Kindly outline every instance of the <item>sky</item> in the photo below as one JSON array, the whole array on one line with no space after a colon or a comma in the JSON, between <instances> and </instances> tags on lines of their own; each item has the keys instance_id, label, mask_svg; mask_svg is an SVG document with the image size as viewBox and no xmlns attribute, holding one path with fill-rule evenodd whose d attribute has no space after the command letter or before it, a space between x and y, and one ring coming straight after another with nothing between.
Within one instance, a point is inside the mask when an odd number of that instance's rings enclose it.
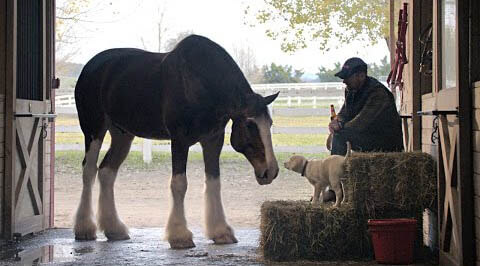
<instances>
[{"instance_id":1,"label":"sky","mask_svg":"<svg viewBox=\"0 0 480 266\"><path fill-rule=\"evenodd\" d=\"M261 66L272 63L284 65L291 65L295 69L301 69L307 73L315 74L321 65L331 69L335 62L344 62L348 57L357 56L362 58L368 63L378 63L384 57L388 55L388 49L383 39L376 45L358 42L347 45L343 45L337 50L334 44L328 52L322 51L312 45L308 48L300 50L292 54L281 52L280 43L265 36L265 28L261 25L252 28L244 23L244 11L246 6L262 2L257 0L121 0L110 1L98 0L92 0L95 7L85 19L89 22L80 22L75 25L78 31L79 39L79 50L73 61L84 64L97 53L106 49L120 47L133 47L156 51L158 46L157 35L157 22L162 11L164 12L164 22L166 39L177 36L181 32L189 31L207 37L221 45L232 55L234 47L250 47L254 52L257 64ZM60 4L64 0L57 0Z\"/></svg>"}]
</instances>

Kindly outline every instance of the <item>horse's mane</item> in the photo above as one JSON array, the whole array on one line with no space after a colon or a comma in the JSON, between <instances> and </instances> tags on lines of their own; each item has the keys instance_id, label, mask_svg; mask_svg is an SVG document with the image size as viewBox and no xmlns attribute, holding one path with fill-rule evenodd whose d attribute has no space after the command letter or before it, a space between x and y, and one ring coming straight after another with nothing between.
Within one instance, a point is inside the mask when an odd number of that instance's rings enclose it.
<instances>
[{"instance_id":1,"label":"horse's mane","mask_svg":"<svg viewBox=\"0 0 480 266\"><path fill-rule=\"evenodd\" d=\"M227 89L235 89L236 93L245 94L253 93L249 84L242 72L232 57L218 44L205 37L194 35L190 35L178 43L173 51L184 59L188 69L204 82L209 85L210 89L226 90ZM217 91L222 94L226 92Z\"/></svg>"}]
</instances>

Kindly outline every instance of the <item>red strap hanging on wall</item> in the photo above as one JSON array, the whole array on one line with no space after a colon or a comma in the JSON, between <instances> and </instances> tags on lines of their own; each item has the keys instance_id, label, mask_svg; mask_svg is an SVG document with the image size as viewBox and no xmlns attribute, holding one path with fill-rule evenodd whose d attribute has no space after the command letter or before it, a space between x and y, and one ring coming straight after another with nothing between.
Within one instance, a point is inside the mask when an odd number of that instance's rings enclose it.
<instances>
[{"instance_id":1,"label":"red strap hanging on wall","mask_svg":"<svg viewBox=\"0 0 480 266\"><path fill-rule=\"evenodd\" d=\"M401 103L403 103L403 83L402 78L404 65L408 63L408 60L406 54L406 32L408 24L408 13L407 11L408 7L408 3L403 3L403 9L400 9L399 13L398 26L398 36L396 44L395 58L395 62L391 63L391 71L387 79L387 82L390 86L391 91L395 94L397 86L401 93Z\"/></svg>"}]
</instances>

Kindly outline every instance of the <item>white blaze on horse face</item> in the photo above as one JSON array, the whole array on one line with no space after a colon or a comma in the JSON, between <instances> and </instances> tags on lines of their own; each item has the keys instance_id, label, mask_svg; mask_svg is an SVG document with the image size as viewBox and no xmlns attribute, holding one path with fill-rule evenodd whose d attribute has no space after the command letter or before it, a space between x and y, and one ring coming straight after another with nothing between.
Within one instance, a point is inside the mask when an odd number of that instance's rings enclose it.
<instances>
[{"instance_id":1,"label":"white blaze on horse face","mask_svg":"<svg viewBox=\"0 0 480 266\"><path fill-rule=\"evenodd\" d=\"M276 158L274 154L271 136L271 130L270 130L272 123L271 119L267 116L261 114L260 116L253 118L259 130L260 136L265 149L265 157L267 165L268 175L268 179L273 179L278 172L278 166Z\"/></svg>"}]
</instances>

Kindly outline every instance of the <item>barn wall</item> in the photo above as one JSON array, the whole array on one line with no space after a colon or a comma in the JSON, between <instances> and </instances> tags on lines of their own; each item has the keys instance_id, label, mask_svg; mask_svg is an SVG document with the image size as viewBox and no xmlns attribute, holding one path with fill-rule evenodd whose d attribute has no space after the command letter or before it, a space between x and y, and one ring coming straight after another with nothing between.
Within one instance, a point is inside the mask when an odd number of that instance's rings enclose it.
<instances>
[{"instance_id":1,"label":"barn wall","mask_svg":"<svg viewBox=\"0 0 480 266\"><path fill-rule=\"evenodd\" d=\"M472 94L472 135L473 162L474 188L474 210L476 234L475 235L477 250L477 261L476 265L480 265L480 259L478 249L480 246L480 82L476 82L474 85L474 90Z\"/></svg>"}]
</instances>

